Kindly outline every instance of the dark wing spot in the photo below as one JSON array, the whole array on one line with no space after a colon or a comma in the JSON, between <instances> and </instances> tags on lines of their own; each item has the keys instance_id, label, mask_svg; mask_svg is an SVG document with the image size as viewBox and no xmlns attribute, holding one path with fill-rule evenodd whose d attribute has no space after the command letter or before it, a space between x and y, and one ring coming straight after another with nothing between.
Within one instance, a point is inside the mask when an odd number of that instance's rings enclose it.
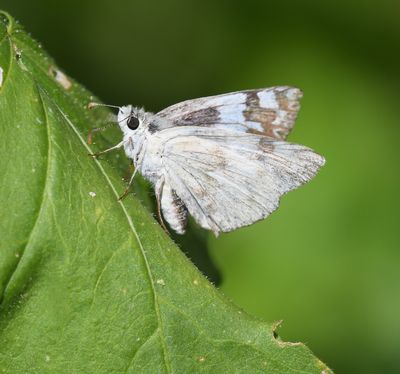
<instances>
[{"instance_id":1,"label":"dark wing spot","mask_svg":"<svg viewBox=\"0 0 400 374\"><path fill-rule=\"evenodd\" d=\"M278 104L278 109L260 107L260 102L258 94L264 90L253 90L246 92L246 109L243 113L246 121L260 123L263 129L261 131L251 128L247 132L265 135L265 136L280 140L285 140L288 134L292 128L296 119L297 113L300 107L299 100L302 96L299 90L294 94L292 93L295 88L288 88L284 90L280 90L276 89L271 91L273 93ZM279 122L279 124L275 123L279 115L284 117ZM289 92L291 96L289 99Z\"/></svg>"},{"instance_id":2,"label":"dark wing spot","mask_svg":"<svg viewBox=\"0 0 400 374\"><path fill-rule=\"evenodd\" d=\"M259 143L258 146L261 151L271 153L273 152L275 148L274 143L272 139L267 137L260 137Z\"/></svg>"},{"instance_id":3,"label":"dark wing spot","mask_svg":"<svg viewBox=\"0 0 400 374\"><path fill-rule=\"evenodd\" d=\"M159 128L154 122L150 122L152 123L149 123L148 127L148 131L152 134L158 131L159 129Z\"/></svg>"},{"instance_id":4,"label":"dark wing spot","mask_svg":"<svg viewBox=\"0 0 400 374\"><path fill-rule=\"evenodd\" d=\"M188 113L183 116L177 121L176 125L181 126L188 126L205 125L209 124L211 125L217 123L219 119L219 110L214 107L210 107L206 108L193 111Z\"/></svg>"},{"instance_id":5,"label":"dark wing spot","mask_svg":"<svg viewBox=\"0 0 400 374\"><path fill-rule=\"evenodd\" d=\"M173 201L173 205L175 210L176 216L178 219L183 230L185 229L187 222L187 220L188 212L186 207L182 200L179 198L175 191L176 190L171 190L172 194Z\"/></svg>"}]
</instances>

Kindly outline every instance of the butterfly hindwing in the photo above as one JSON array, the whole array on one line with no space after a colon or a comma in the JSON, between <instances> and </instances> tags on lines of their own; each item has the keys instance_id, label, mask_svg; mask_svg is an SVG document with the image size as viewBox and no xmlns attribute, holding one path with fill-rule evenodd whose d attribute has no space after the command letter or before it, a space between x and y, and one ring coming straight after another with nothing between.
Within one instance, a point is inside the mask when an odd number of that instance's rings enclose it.
<instances>
[{"instance_id":1,"label":"butterfly hindwing","mask_svg":"<svg viewBox=\"0 0 400 374\"><path fill-rule=\"evenodd\" d=\"M164 215L165 220L169 223L170 227L180 234L184 234L186 229L187 221L187 211L186 207L182 201L171 187L169 183L164 181L160 187L161 188L160 195L160 201L163 217Z\"/></svg>"},{"instance_id":2,"label":"butterfly hindwing","mask_svg":"<svg viewBox=\"0 0 400 374\"><path fill-rule=\"evenodd\" d=\"M255 134L238 133L234 131L216 128L192 127L180 128L176 127L166 130L169 139L165 144L163 156L165 180L180 198L190 213L203 228L210 229L215 233L232 231L236 228L248 225L266 217L278 207L280 196L296 188L310 180L324 163L323 157L306 147L272 139Z\"/></svg>"}]
</instances>

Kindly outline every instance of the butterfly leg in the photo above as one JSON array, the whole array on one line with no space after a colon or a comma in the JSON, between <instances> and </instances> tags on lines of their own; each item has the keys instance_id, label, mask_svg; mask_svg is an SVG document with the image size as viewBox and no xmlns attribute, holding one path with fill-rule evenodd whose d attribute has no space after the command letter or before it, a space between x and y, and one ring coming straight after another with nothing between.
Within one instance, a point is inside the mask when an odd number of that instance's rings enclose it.
<instances>
[{"instance_id":1,"label":"butterfly leg","mask_svg":"<svg viewBox=\"0 0 400 374\"><path fill-rule=\"evenodd\" d=\"M164 182L165 180L163 175L157 182L155 188L156 197L157 205L157 214L159 222L165 232L170 236L170 234L163 220L161 209L161 205L162 191L164 186Z\"/></svg>"},{"instance_id":2,"label":"butterfly leg","mask_svg":"<svg viewBox=\"0 0 400 374\"><path fill-rule=\"evenodd\" d=\"M118 201L120 201L128 195L130 187L137 172L141 166L145 152L141 152L142 148L142 146L139 151L139 153L140 155L135 164L135 169L128 183L128 184L123 193L118 199ZM131 139L129 141L132 145L132 139Z\"/></svg>"},{"instance_id":3,"label":"butterfly leg","mask_svg":"<svg viewBox=\"0 0 400 374\"><path fill-rule=\"evenodd\" d=\"M114 146L105 150L95 153L90 153L87 155L94 157L98 157L100 155L107 153L116 149L118 149L122 147L124 143L122 140L121 142Z\"/></svg>"},{"instance_id":4,"label":"butterfly leg","mask_svg":"<svg viewBox=\"0 0 400 374\"><path fill-rule=\"evenodd\" d=\"M120 197L119 195L118 201L120 201L126 197L128 195L130 187L137 172L138 168L136 167L128 183L128 184L123 193Z\"/></svg>"}]
</instances>

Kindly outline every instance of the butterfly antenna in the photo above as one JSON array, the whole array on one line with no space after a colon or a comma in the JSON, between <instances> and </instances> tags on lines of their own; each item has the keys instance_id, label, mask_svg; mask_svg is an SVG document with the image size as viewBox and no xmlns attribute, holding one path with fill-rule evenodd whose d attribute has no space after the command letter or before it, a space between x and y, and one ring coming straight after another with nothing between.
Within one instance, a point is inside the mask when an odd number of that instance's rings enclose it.
<instances>
[{"instance_id":1,"label":"butterfly antenna","mask_svg":"<svg viewBox=\"0 0 400 374\"><path fill-rule=\"evenodd\" d=\"M90 146L93 142L93 133L96 132L101 131L109 127L117 124L124 121L129 118L132 115L130 114L123 119L112 122L104 126L96 128L94 128L89 131L88 138L88 143ZM87 106L88 109L92 109L98 106L101 106L115 108L120 109L121 107L120 106L104 104L100 103L92 102L90 102Z\"/></svg>"},{"instance_id":2,"label":"butterfly antenna","mask_svg":"<svg viewBox=\"0 0 400 374\"><path fill-rule=\"evenodd\" d=\"M87 144L88 143L90 146L93 142L93 134L96 132L102 131L107 128L113 126L117 124L117 123L112 122L104 126L96 128L91 129L88 134Z\"/></svg>"},{"instance_id":3,"label":"butterfly antenna","mask_svg":"<svg viewBox=\"0 0 400 374\"><path fill-rule=\"evenodd\" d=\"M96 128L91 129L89 132L87 141L90 146L93 142L93 133L104 130L105 129L111 126L117 124L113 122L104 126ZM87 106L88 109L92 109L99 106L114 108L120 109L120 107L119 106L106 104L94 102L90 102Z\"/></svg>"},{"instance_id":4,"label":"butterfly antenna","mask_svg":"<svg viewBox=\"0 0 400 374\"><path fill-rule=\"evenodd\" d=\"M87 107L88 109L92 109L96 107L101 106L107 107L120 109L120 107L115 105L104 104L102 103L91 102L89 103L88 103Z\"/></svg>"}]
</instances>

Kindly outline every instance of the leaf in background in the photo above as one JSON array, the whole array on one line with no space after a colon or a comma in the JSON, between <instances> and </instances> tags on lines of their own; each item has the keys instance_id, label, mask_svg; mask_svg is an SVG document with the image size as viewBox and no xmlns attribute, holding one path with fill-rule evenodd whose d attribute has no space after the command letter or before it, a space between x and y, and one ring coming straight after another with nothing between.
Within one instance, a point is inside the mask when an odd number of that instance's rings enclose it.
<instances>
[{"instance_id":1,"label":"leaf in background","mask_svg":"<svg viewBox=\"0 0 400 374\"><path fill-rule=\"evenodd\" d=\"M1 236L0 259L0 371L8 373L38 372L65 373L106 373L117 372L150 373L229 372L318 373L330 371L303 344L283 343L274 337L273 328L247 315L228 302L199 272L164 233L137 198L130 196L121 203L117 203L117 196L124 188L119 172L109 162L99 162L88 157L89 148L85 140L88 129L95 126L107 117L107 111L90 112L85 109L91 95L75 82L62 74L40 47L6 13L0 13L0 64L2 75L0 91L0 177L0 229Z\"/></svg>"}]
</instances>

